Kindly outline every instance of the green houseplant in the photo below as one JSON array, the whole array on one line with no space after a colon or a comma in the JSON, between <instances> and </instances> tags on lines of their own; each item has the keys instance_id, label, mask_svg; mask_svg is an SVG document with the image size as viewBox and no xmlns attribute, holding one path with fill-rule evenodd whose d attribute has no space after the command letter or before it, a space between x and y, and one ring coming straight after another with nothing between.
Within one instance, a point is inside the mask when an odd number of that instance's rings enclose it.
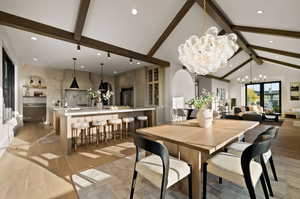
<instances>
[{"instance_id":1,"label":"green houseplant","mask_svg":"<svg viewBox=\"0 0 300 199\"><path fill-rule=\"evenodd\" d=\"M191 98L193 99L188 100L186 104L198 110L197 115L197 119L200 127L207 128L211 126L212 125L213 117L213 112L209 107L214 98L213 94L205 89L202 89L202 90L199 96L197 97Z\"/></svg>"}]
</instances>

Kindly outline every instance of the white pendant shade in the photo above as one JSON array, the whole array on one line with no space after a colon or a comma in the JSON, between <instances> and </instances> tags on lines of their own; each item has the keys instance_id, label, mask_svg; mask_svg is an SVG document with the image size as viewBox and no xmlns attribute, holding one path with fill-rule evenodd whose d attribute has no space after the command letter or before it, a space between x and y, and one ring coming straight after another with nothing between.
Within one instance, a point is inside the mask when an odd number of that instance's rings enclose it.
<instances>
[{"instance_id":1,"label":"white pendant shade","mask_svg":"<svg viewBox=\"0 0 300 199\"><path fill-rule=\"evenodd\" d=\"M200 75L205 75L212 72L216 72L218 69L226 66L230 57L239 49L238 45L236 44L237 38L236 34L232 33L231 34L218 36L218 30L216 27L212 27L207 30L204 36L200 37L194 35L189 38L185 43L180 45L178 49L179 55L179 59L183 65L187 67L190 72L199 74Z\"/></svg>"}]
</instances>

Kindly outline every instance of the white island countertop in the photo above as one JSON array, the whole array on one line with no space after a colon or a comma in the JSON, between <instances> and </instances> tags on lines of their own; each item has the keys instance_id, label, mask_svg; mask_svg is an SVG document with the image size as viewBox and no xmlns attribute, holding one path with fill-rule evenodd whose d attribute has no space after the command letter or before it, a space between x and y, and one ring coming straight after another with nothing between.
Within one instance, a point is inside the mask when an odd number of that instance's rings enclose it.
<instances>
[{"instance_id":1,"label":"white island countertop","mask_svg":"<svg viewBox=\"0 0 300 199\"><path fill-rule=\"evenodd\" d=\"M134 112L147 111L154 111L155 109L156 108L149 107L145 107L143 108L138 108L120 109L102 109L92 108L88 108L77 110L70 110L60 111L60 114L63 116L76 116L93 115L105 114L120 113Z\"/></svg>"}]
</instances>

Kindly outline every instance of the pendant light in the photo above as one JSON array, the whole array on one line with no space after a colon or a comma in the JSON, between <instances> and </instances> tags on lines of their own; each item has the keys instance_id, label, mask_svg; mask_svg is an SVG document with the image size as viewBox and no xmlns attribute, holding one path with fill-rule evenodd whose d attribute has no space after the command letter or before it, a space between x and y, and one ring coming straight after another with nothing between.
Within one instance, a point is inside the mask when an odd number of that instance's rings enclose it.
<instances>
[{"instance_id":1,"label":"pendant light","mask_svg":"<svg viewBox=\"0 0 300 199\"><path fill-rule=\"evenodd\" d=\"M75 58L71 58L73 59L74 67L73 76L73 80L71 85L70 88L75 89L79 89L79 87L76 79L75 64L77 63L75 63L77 59Z\"/></svg>"},{"instance_id":2,"label":"pendant light","mask_svg":"<svg viewBox=\"0 0 300 199\"><path fill-rule=\"evenodd\" d=\"M108 84L105 82L104 82L103 78L104 80L103 75L104 64L103 63L99 64L101 65L101 79L99 87L99 90L102 92L107 92L108 88Z\"/></svg>"}]
</instances>

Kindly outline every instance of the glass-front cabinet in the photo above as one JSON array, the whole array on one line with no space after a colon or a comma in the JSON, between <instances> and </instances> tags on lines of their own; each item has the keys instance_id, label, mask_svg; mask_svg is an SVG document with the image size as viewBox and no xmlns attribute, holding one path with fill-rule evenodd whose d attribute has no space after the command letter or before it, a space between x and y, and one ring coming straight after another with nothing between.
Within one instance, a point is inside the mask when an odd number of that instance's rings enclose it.
<instances>
[{"instance_id":1,"label":"glass-front cabinet","mask_svg":"<svg viewBox=\"0 0 300 199\"><path fill-rule=\"evenodd\" d=\"M148 76L147 78L148 92L148 104L150 105L154 105L158 106L160 103L160 72L161 74L160 69L159 67L149 67L147 72Z\"/></svg>"}]
</instances>

